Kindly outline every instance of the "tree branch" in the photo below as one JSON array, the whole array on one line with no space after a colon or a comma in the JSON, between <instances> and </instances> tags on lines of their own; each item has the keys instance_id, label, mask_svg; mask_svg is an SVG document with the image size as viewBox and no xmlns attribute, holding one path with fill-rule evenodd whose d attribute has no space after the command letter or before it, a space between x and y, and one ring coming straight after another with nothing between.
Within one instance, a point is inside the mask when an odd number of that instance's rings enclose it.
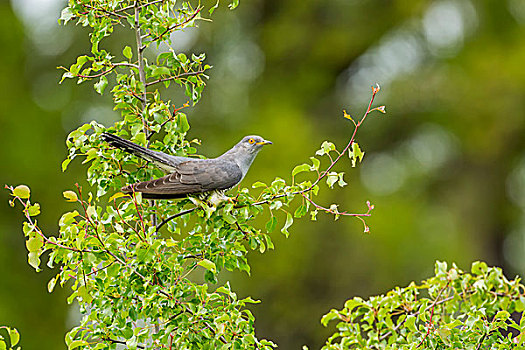
<instances>
[{"instance_id":1,"label":"tree branch","mask_svg":"<svg viewBox=\"0 0 525 350\"><path fill-rule=\"evenodd\" d=\"M160 228L168 222L176 218L181 216L192 212L198 208L196 207L192 207L194 208L187 209L171 216L164 220L159 224L157 225L156 230L157 234L159 232Z\"/></svg>"},{"instance_id":2,"label":"tree branch","mask_svg":"<svg viewBox=\"0 0 525 350\"><path fill-rule=\"evenodd\" d=\"M146 86L150 86L161 82L178 79L190 76L196 76L204 73L203 69L199 71L191 72L186 72L179 74L178 75L165 78L161 78L155 81L149 82L144 85Z\"/></svg>"},{"instance_id":3,"label":"tree branch","mask_svg":"<svg viewBox=\"0 0 525 350\"><path fill-rule=\"evenodd\" d=\"M204 7L198 7L194 13L188 18L182 22L174 25L167 28L159 35L152 39L153 43L161 38L166 34L178 28L179 28L192 21L202 9Z\"/></svg>"},{"instance_id":4,"label":"tree branch","mask_svg":"<svg viewBox=\"0 0 525 350\"><path fill-rule=\"evenodd\" d=\"M165 0L155 0L138 6L136 6L136 4L125 7L118 10L115 10L116 13L124 12L131 9L135 8L139 9L158 3L167 1Z\"/></svg>"},{"instance_id":5,"label":"tree branch","mask_svg":"<svg viewBox=\"0 0 525 350\"><path fill-rule=\"evenodd\" d=\"M139 79L142 84L144 88L141 104L142 106L142 111L141 116L143 124L144 131L147 137L149 133L147 122L144 114L147 104L146 85L146 81L144 65L145 65L143 53L144 49L142 46L142 40L140 32L140 24L139 20L140 16L140 10L141 6L139 5L137 0L135 0L134 6L135 32L137 52L138 62Z\"/></svg>"}]
</instances>

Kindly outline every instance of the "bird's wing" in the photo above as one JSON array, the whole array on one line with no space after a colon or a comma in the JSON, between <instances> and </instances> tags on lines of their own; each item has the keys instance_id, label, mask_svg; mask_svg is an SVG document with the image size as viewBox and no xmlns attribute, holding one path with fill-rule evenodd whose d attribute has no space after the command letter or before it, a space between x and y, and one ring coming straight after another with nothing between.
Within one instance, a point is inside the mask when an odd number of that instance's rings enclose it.
<instances>
[{"instance_id":1,"label":"bird's wing","mask_svg":"<svg viewBox=\"0 0 525 350\"><path fill-rule=\"evenodd\" d=\"M230 162L220 161L216 159L210 159L208 160L193 160L181 163L176 166L173 173L155 180L138 183L124 187L121 191L129 193L133 191L142 192L145 198L161 199L162 198L178 198L183 197L189 194L201 193L213 190L224 190L232 187L238 183L242 177L242 173L236 162Z\"/></svg>"},{"instance_id":2,"label":"bird's wing","mask_svg":"<svg viewBox=\"0 0 525 350\"><path fill-rule=\"evenodd\" d=\"M186 161L192 160L192 158L169 155L158 151L154 151L136 144L130 141L113 134L107 133L103 133L100 137L111 145L133 154L155 164L159 168L164 171L170 173L174 171L176 166Z\"/></svg>"}]
</instances>

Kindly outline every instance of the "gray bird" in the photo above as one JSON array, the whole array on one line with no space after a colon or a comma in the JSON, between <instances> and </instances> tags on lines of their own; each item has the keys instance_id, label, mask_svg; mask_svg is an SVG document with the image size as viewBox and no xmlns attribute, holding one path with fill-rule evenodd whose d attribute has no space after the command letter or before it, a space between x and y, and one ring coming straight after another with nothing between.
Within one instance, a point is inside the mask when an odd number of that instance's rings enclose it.
<instances>
[{"instance_id":1,"label":"gray bird","mask_svg":"<svg viewBox=\"0 0 525 350\"><path fill-rule=\"evenodd\" d=\"M163 171L170 174L157 179L128 185L120 190L125 193L141 192L144 199L169 199L185 197L190 194L198 194L213 191L220 191L229 189L236 185L244 178L256 156L263 146L273 143L255 135L245 137L229 150L217 158L209 159L199 159L170 155L143 147L110 133L102 133L102 139L112 145L125 151L152 162Z\"/></svg>"}]
</instances>

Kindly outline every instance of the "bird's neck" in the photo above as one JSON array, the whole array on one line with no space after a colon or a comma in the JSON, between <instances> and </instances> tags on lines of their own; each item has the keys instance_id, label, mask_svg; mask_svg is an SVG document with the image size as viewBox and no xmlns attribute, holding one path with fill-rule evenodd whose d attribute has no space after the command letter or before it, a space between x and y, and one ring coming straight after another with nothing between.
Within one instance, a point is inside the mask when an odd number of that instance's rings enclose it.
<instances>
[{"instance_id":1,"label":"bird's neck","mask_svg":"<svg viewBox=\"0 0 525 350\"><path fill-rule=\"evenodd\" d=\"M239 167L241 171L242 175L241 181L245 177L258 152L251 153L245 152L239 152L235 148L226 152L218 158L230 160L236 163Z\"/></svg>"}]
</instances>

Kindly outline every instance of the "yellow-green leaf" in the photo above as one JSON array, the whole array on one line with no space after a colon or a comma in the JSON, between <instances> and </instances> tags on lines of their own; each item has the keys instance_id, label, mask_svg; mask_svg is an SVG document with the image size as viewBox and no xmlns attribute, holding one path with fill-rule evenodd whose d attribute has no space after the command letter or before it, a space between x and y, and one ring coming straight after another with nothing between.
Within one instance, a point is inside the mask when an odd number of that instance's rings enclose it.
<instances>
[{"instance_id":1,"label":"yellow-green leaf","mask_svg":"<svg viewBox=\"0 0 525 350\"><path fill-rule=\"evenodd\" d=\"M26 199L30 197L30 190L28 186L24 185L19 185L13 189L12 195L23 199Z\"/></svg>"},{"instance_id":2,"label":"yellow-green leaf","mask_svg":"<svg viewBox=\"0 0 525 350\"><path fill-rule=\"evenodd\" d=\"M74 202L78 201L78 197L76 193L72 191L68 190L63 192L63 195L66 200L70 202Z\"/></svg>"},{"instance_id":3,"label":"yellow-green leaf","mask_svg":"<svg viewBox=\"0 0 525 350\"><path fill-rule=\"evenodd\" d=\"M19 342L20 336L19 332L15 329L8 328L9 338L10 336L11 347L14 347Z\"/></svg>"},{"instance_id":4,"label":"yellow-green leaf","mask_svg":"<svg viewBox=\"0 0 525 350\"><path fill-rule=\"evenodd\" d=\"M302 164L295 167L294 168L292 172L292 176L294 176L299 173L302 172L306 172L310 170L310 165L306 164Z\"/></svg>"},{"instance_id":5,"label":"yellow-green leaf","mask_svg":"<svg viewBox=\"0 0 525 350\"><path fill-rule=\"evenodd\" d=\"M293 218L291 214L287 212L287 216L286 219L285 224L281 230L282 234L283 233L287 238L289 234L288 229L293 223Z\"/></svg>"},{"instance_id":6,"label":"yellow-green leaf","mask_svg":"<svg viewBox=\"0 0 525 350\"><path fill-rule=\"evenodd\" d=\"M35 252L39 251L42 247L44 243L42 237L37 235L37 236L30 238L26 241L26 246L29 252Z\"/></svg>"},{"instance_id":7,"label":"yellow-green leaf","mask_svg":"<svg viewBox=\"0 0 525 350\"><path fill-rule=\"evenodd\" d=\"M48 292L51 293L53 292L51 291L53 291L57 281L57 276L55 276L55 277L51 279L48 283L47 288L48 286Z\"/></svg>"},{"instance_id":8,"label":"yellow-green leaf","mask_svg":"<svg viewBox=\"0 0 525 350\"><path fill-rule=\"evenodd\" d=\"M35 270L40 271L39 264L40 266L40 260L38 252L29 252L28 255L28 262L31 266L35 268Z\"/></svg>"},{"instance_id":9,"label":"yellow-green leaf","mask_svg":"<svg viewBox=\"0 0 525 350\"><path fill-rule=\"evenodd\" d=\"M127 195L121 192L118 192L116 193L112 196L109 198L109 202L111 202L119 198L128 196L130 195Z\"/></svg>"},{"instance_id":10,"label":"yellow-green leaf","mask_svg":"<svg viewBox=\"0 0 525 350\"><path fill-rule=\"evenodd\" d=\"M214 273L216 272L216 264L211 261L207 259L203 259L198 262L197 265L201 266L210 271Z\"/></svg>"},{"instance_id":11,"label":"yellow-green leaf","mask_svg":"<svg viewBox=\"0 0 525 350\"><path fill-rule=\"evenodd\" d=\"M131 47L127 46L126 46L123 51L123 54L126 58L131 59L132 57L132 51Z\"/></svg>"},{"instance_id":12,"label":"yellow-green leaf","mask_svg":"<svg viewBox=\"0 0 525 350\"><path fill-rule=\"evenodd\" d=\"M96 217L96 211L95 207L90 205L90 207L89 205L86 211L86 213L90 219L91 218Z\"/></svg>"}]
</instances>

